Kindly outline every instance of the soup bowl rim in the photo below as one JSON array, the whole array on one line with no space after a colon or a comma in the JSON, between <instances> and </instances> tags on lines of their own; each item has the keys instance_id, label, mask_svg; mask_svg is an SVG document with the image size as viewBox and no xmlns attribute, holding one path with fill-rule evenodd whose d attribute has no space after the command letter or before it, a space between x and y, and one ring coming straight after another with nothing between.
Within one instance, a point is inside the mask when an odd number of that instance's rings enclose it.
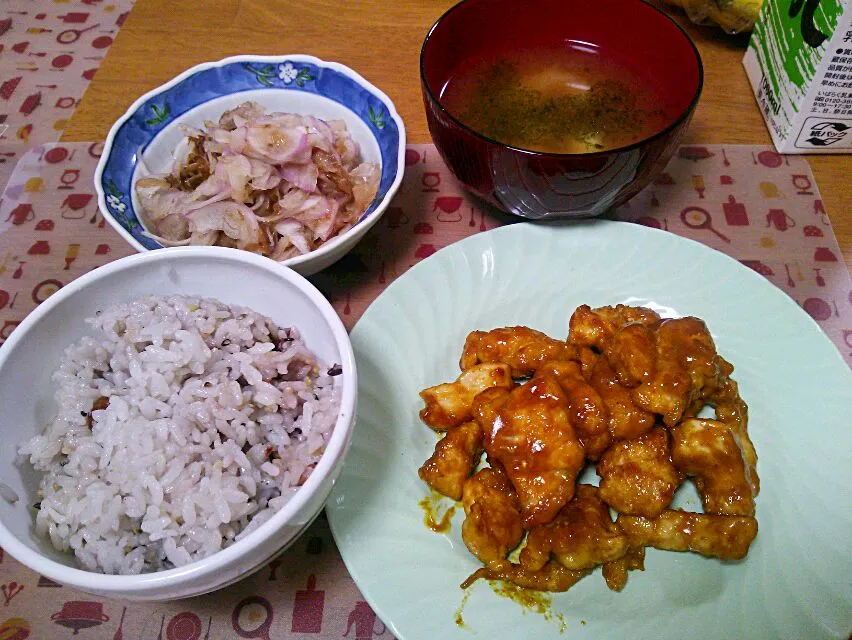
<instances>
[{"instance_id":1,"label":"soup bowl rim","mask_svg":"<svg viewBox=\"0 0 852 640\"><path fill-rule=\"evenodd\" d=\"M703 89L704 79L704 71L701 56L695 44L684 28L662 9L640 0L634 0L638 4L645 5L646 9L654 10L676 27L690 47L697 63L697 80L694 94L688 105L679 113L670 119L669 125L630 144L593 151L574 153L563 153L540 151L514 146L482 134L451 113L444 105L439 96L435 94L427 79L425 65L426 51L435 32L450 15L464 5L483 0L460 0L441 15L430 28L421 47L419 66L421 84L428 97L440 110L443 115L467 133L484 142L532 158L551 158L555 160L577 158L596 158L630 151L647 145L659 139L663 139L690 117L698 103Z\"/></svg>"}]
</instances>

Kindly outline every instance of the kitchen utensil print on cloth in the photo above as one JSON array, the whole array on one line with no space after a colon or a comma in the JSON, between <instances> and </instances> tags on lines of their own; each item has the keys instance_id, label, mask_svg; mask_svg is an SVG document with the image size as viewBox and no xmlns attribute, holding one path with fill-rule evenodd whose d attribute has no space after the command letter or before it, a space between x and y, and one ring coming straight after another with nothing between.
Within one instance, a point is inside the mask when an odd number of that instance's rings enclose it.
<instances>
[{"instance_id":1,"label":"kitchen utensil print on cloth","mask_svg":"<svg viewBox=\"0 0 852 640\"><path fill-rule=\"evenodd\" d=\"M342 637L351 637L355 640L369 640L375 636L381 636L385 634L386 630L385 626L366 601L357 601L348 616L346 629ZM349 635L354 627L354 636Z\"/></svg>"},{"instance_id":2,"label":"kitchen utensil print on cloth","mask_svg":"<svg viewBox=\"0 0 852 640\"><path fill-rule=\"evenodd\" d=\"M440 196L435 198L433 209L433 213L437 213L437 220L441 222L458 222L462 220L462 215L459 211L464 201L461 196Z\"/></svg>"},{"instance_id":3,"label":"kitchen utensil print on cloth","mask_svg":"<svg viewBox=\"0 0 852 640\"><path fill-rule=\"evenodd\" d=\"M783 163L782 156L776 152L768 150L764 150L757 153L755 164L759 163L765 167L770 168L779 168Z\"/></svg>"},{"instance_id":4,"label":"kitchen utensil print on cloth","mask_svg":"<svg viewBox=\"0 0 852 640\"><path fill-rule=\"evenodd\" d=\"M73 630L73 635L77 635L80 630L100 625L109 620L109 616L103 612L103 602L95 601L73 600L75 601L67 601L62 605L62 609L49 617L56 624L69 628Z\"/></svg>"},{"instance_id":5,"label":"kitchen utensil print on cloth","mask_svg":"<svg viewBox=\"0 0 852 640\"><path fill-rule=\"evenodd\" d=\"M35 217L35 213L31 204L27 203L21 203L16 206L8 215L5 219L6 222L11 222L13 225L20 226L34 219Z\"/></svg>"},{"instance_id":6,"label":"kitchen utensil print on cloth","mask_svg":"<svg viewBox=\"0 0 852 640\"><path fill-rule=\"evenodd\" d=\"M706 186L703 175L692 175L692 183L693 187L701 200L705 198L704 194L706 190Z\"/></svg>"},{"instance_id":7,"label":"kitchen utensil print on cloth","mask_svg":"<svg viewBox=\"0 0 852 640\"><path fill-rule=\"evenodd\" d=\"M270 640L269 631L272 625L274 615L272 606L268 600L262 596L255 595L244 598L236 605L232 613L231 620L232 628L240 638L260 638L264 640Z\"/></svg>"},{"instance_id":8,"label":"kitchen utensil print on cloth","mask_svg":"<svg viewBox=\"0 0 852 640\"><path fill-rule=\"evenodd\" d=\"M750 222L746 208L744 204L737 201L734 195L729 195L727 202L723 203L723 210L726 222L730 226L749 226Z\"/></svg>"},{"instance_id":9,"label":"kitchen utensil print on cloth","mask_svg":"<svg viewBox=\"0 0 852 640\"><path fill-rule=\"evenodd\" d=\"M838 262L838 258L832 251L829 247L821 246L815 249L813 258L814 262Z\"/></svg>"},{"instance_id":10,"label":"kitchen utensil print on cloth","mask_svg":"<svg viewBox=\"0 0 852 640\"><path fill-rule=\"evenodd\" d=\"M324 591L316 591L316 578L315 574L310 574L307 580L307 589L297 591L294 598L293 615L291 629L292 633L320 633L322 626L325 595Z\"/></svg>"},{"instance_id":11,"label":"kitchen utensil print on cloth","mask_svg":"<svg viewBox=\"0 0 852 640\"><path fill-rule=\"evenodd\" d=\"M439 187L442 183L441 173L437 171L429 171L422 174L421 178L422 192L438 192L440 191Z\"/></svg>"},{"instance_id":12,"label":"kitchen utensil print on cloth","mask_svg":"<svg viewBox=\"0 0 852 640\"><path fill-rule=\"evenodd\" d=\"M805 300L802 305L805 310L814 320L821 321L828 320L832 315L832 308L824 299L817 297L810 297Z\"/></svg>"},{"instance_id":13,"label":"kitchen utensil print on cloth","mask_svg":"<svg viewBox=\"0 0 852 640\"><path fill-rule=\"evenodd\" d=\"M704 208L696 206L690 206L681 210L680 217L683 223L688 227L698 230L709 230L725 242L731 244L730 238L722 233L712 225L712 215Z\"/></svg>"},{"instance_id":14,"label":"kitchen utensil print on cloth","mask_svg":"<svg viewBox=\"0 0 852 640\"><path fill-rule=\"evenodd\" d=\"M31 294L32 301L39 304L45 300L54 293L64 286L64 283L56 279L51 278L42 281L35 285Z\"/></svg>"},{"instance_id":15,"label":"kitchen utensil print on cloth","mask_svg":"<svg viewBox=\"0 0 852 640\"><path fill-rule=\"evenodd\" d=\"M14 328L18 326L22 322L19 320L5 320L0 328L0 344L8 338Z\"/></svg>"},{"instance_id":16,"label":"kitchen utensil print on cloth","mask_svg":"<svg viewBox=\"0 0 852 640\"><path fill-rule=\"evenodd\" d=\"M812 182L808 176L804 174L793 174L791 177L792 186L796 189L796 195L814 195Z\"/></svg>"},{"instance_id":17,"label":"kitchen utensil print on cloth","mask_svg":"<svg viewBox=\"0 0 852 640\"><path fill-rule=\"evenodd\" d=\"M63 162L67 159L72 159L76 151L69 153L67 147L63 146L55 146L44 151L43 159L50 164L57 164Z\"/></svg>"},{"instance_id":18,"label":"kitchen utensil print on cloth","mask_svg":"<svg viewBox=\"0 0 852 640\"><path fill-rule=\"evenodd\" d=\"M100 24L94 24L87 27L80 29L73 28L67 29L59 33L56 37L56 41L64 45L72 44L78 41L83 34L89 31L97 28Z\"/></svg>"},{"instance_id":19,"label":"kitchen utensil print on cloth","mask_svg":"<svg viewBox=\"0 0 852 640\"><path fill-rule=\"evenodd\" d=\"M80 169L64 169L62 174L59 178L60 184L56 188L60 190L67 189L74 189L76 184L80 178Z\"/></svg>"},{"instance_id":20,"label":"kitchen utensil print on cloth","mask_svg":"<svg viewBox=\"0 0 852 640\"><path fill-rule=\"evenodd\" d=\"M766 216L766 228L773 227L779 231L785 231L796 226L796 221L782 209L770 209Z\"/></svg>"},{"instance_id":21,"label":"kitchen utensil print on cloth","mask_svg":"<svg viewBox=\"0 0 852 640\"><path fill-rule=\"evenodd\" d=\"M759 187L760 187L760 191L764 198L768 199L772 199L783 198L783 195L779 189L777 184L773 182L769 181L761 181Z\"/></svg>"},{"instance_id":22,"label":"kitchen utensil print on cloth","mask_svg":"<svg viewBox=\"0 0 852 640\"><path fill-rule=\"evenodd\" d=\"M766 277L774 276L774 270L763 262L759 260L749 260L748 259L739 261L744 265L752 269L758 273Z\"/></svg>"},{"instance_id":23,"label":"kitchen utensil print on cloth","mask_svg":"<svg viewBox=\"0 0 852 640\"><path fill-rule=\"evenodd\" d=\"M165 636L167 640L199 640L203 629L200 617L193 612L189 611L185 611L179 613L171 618L166 627Z\"/></svg>"},{"instance_id":24,"label":"kitchen utensil print on cloth","mask_svg":"<svg viewBox=\"0 0 852 640\"><path fill-rule=\"evenodd\" d=\"M44 179L40 176L34 176L27 180L24 186L24 192L29 193L38 193L44 191Z\"/></svg>"},{"instance_id":25,"label":"kitchen utensil print on cloth","mask_svg":"<svg viewBox=\"0 0 852 640\"><path fill-rule=\"evenodd\" d=\"M93 200L93 194L87 193L70 193L61 203L60 207L63 219L79 219L85 217L88 213L87 208Z\"/></svg>"},{"instance_id":26,"label":"kitchen utensil print on cloth","mask_svg":"<svg viewBox=\"0 0 852 640\"><path fill-rule=\"evenodd\" d=\"M24 585L19 583L16 581L10 581L9 583L0 585L0 592L2 592L3 604L4 607L9 606L13 599L21 593L25 589Z\"/></svg>"},{"instance_id":27,"label":"kitchen utensil print on cloth","mask_svg":"<svg viewBox=\"0 0 852 640\"><path fill-rule=\"evenodd\" d=\"M124 636L123 635L123 627L127 608L125 605L122 609L122 611L119 622L119 625L114 635L112 640L123 640Z\"/></svg>"},{"instance_id":28,"label":"kitchen utensil print on cloth","mask_svg":"<svg viewBox=\"0 0 852 640\"><path fill-rule=\"evenodd\" d=\"M19 617L11 617L0 623L0 640L25 640L30 637L31 631L30 623L26 619Z\"/></svg>"},{"instance_id":29,"label":"kitchen utensil print on cloth","mask_svg":"<svg viewBox=\"0 0 852 640\"><path fill-rule=\"evenodd\" d=\"M706 147L702 146L681 146L678 150L677 157L683 159L692 161L697 163L698 161L707 159L715 156L715 154Z\"/></svg>"},{"instance_id":30,"label":"kitchen utensil print on cloth","mask_svg":"<svg viewBox=\"0 0 852 640\"><path fill-rule=\"evenodd\" d=\"M50 252L50 247L48 241L44 240L38 240L34 243L33 243L27 251L27 254L31 256L42 255L48 255Z\"/></svg>"},{"instance_id":31,"label":"kitchen utensil print on cloth","mask_svg":"<svg viewBox=\"0 0 852 640\"><path fill-rule=\"evenodd\" d=\"M42 588L55 588L57 589L62 588L62 585L50 579L40 575L37 582L37 587Z\"/></svg>"}]
</instances>

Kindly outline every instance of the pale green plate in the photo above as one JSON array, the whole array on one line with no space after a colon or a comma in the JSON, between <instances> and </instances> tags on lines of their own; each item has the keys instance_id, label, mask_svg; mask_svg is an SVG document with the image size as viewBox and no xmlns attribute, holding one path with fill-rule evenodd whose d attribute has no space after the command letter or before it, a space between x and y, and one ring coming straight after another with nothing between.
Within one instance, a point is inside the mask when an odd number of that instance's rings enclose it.
<instances>
[{"instance_id":1,"label":"pale green plate","mask_svg":"<svg viewBox=\"0 0 852 640\"><path fill-rule=\"evenodd\" d=\"M517 224L478 234L440 251L401 276L370 306L351 334L359 372L359 411L352 447L326 509L345 564L364 595L391 632L403 640L525 638L737 638L846 638L852 629L851 555L852 488L852 373L820 328L784 293L757 274L721 253L671 234L626 223L595 221L554 225ZM598 570L566 593L553 595L550 619L495 594L487 582L476 583L461 611L465 626L455 623L464 596L458 585L479 566L460 540L461 512L456 513L449 534L437 534L425 527L419 501L429 493L416 471L432 451L436 436L418 420L419 389L455 378L464 338L469 331L522 323L564 338L570 313L583 302L594 306L621 303L651 306L665 315L696 315L707 321L721 354L735 365L741 392L750 406L750 432L758 453L762 491L756 503L760 532L744 562L725 564L695 555L649 550L645 572L632 572L623 593L609 592ZM684 508L697 508L693 496L679 499Z\"/></svg>"}]
</instances>

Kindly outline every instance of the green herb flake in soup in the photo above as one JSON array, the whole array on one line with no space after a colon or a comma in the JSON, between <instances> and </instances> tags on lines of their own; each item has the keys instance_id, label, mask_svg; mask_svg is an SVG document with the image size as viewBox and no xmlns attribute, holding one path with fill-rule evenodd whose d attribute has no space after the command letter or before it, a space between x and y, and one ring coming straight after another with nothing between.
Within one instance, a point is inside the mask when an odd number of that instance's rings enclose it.
<instances>
[{"instance_id":1,"label":"green herb flake in soup","mask_svg":"<svg viewBox=\"0 0 852 640\"><path fill-rule=\"evenodd\" d=\"M668 120L651 90L623 69L600 61L595 57L555 59L553 54L527 53L510 60L502 58L463 65L444 89L441 98L449 112L477 133L511 146L548 153L587 153L629 145L665 128Z\"/></svg>"}]
</instances>

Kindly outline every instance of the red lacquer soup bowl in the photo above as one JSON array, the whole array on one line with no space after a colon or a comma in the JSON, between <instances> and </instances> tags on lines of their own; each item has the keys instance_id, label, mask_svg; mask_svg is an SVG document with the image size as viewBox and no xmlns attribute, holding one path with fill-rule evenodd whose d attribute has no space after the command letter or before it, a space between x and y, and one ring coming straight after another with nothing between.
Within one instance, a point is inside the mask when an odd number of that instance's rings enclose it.
<instances>
[{"instance_id":1,"label":"red lacquer soup bowl","mask_svg":"<svg viewBox=\"0 0 852 640\"><path fill-rule=\"evenodd\" d=\"M703 82L703 69L697 49L680 26L658 9L640 0L465 0L448 10L431 28L422 47L420 64L422 89L431 137L450 170L469 191L501 210L528 218L597 216L629 199L645 186L663 169L685 132L699 98ZM563 57L578 68L605 69L611 77L629 79L629 85L655 101L653 125L629 141L610 146L603 144L572 152L533 149L534 145L509 144L477 129L476 109L491 109L489 100L469 105L467 112L448 99L470 69L484 69L495 60L504 65L506 81L510 83L515 61L541 60L541 65L562 64ZM500 72L491 67L491 79L497 78L495 92L501 91ZM552 120L534 122L537 127L552 126ZM488 93L490 85L480 83L478 91ZM499 114L491 114L491 120L502 124Z\"/></svg>"}]
</instances>

